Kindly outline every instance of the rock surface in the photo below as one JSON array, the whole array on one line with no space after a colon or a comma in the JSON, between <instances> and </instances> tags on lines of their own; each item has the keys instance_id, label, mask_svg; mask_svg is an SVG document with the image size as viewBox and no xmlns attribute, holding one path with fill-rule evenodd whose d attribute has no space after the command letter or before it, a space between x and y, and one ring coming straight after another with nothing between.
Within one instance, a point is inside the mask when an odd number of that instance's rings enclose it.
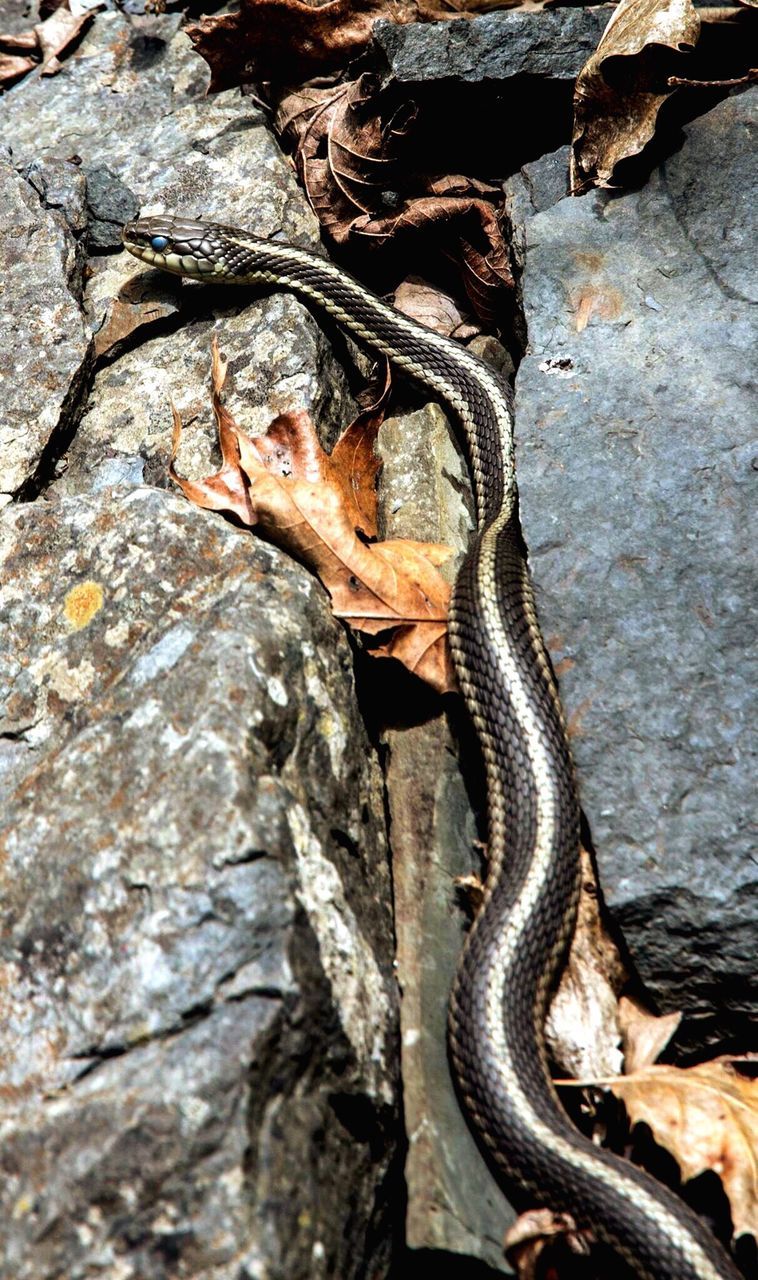
<instances>
[{"instance_id":1,"label":"rock surface","mask_svg":"<svg viewBox=\"0 0 758 1280\"><path fill-rule=\"evenodd\" d=\"M523 521L537 586L541 619L560 677L604 891L643 978L665 1007L683 1007L694 1021L688 1034L695 1043L719 1036L747 1048L752 1001L757 883L749 821L753 791L749 610L756 583L749 510L755 451L751 436L754 264L746 249L751 183L747 139L755 123L757 95L754 91L726 101L687 128L684 145L639 192L561 200L527 221L523 290L530 345L517 379L517 424Z\"/></svg>"},{"instance_id":2,"label":"rock surface","mask_svg":"<svg viewBox=\"0 0 758 1280\"><path fill-rule=\"evenodd\" d=\"M114 488L95 496L8 508L5 523L5 690L2 861L3 1116L1 1121L3 1254L18 1280L120 1267L119 1274L163 1277L172 1258L185 1275L358 1276L358 1257L386 1260L388 1203L381 1187L394 1150L395 993L380 781L353 701L351 654L316 582L279 552L157 490ZM352 1187L349 1217L341 1189Z\"/></svg>"},{"instance_id":3,"label":"rock surface","mask_svg":"<svg viewBox=\"0 0 758 1280\"><path fill-rule=\"evenodd\" d=\"M0 324L0 377L3 387L2 417L0 421L0 503L8 501L32 478L51 439L66 437L73 428L91 362L91 342L83 315L78 289L76 244L62 217L42 207L37 192L6 163L0 160L0 276L3 306Z\"/></svg>"},{"instance_id":4,"label":"rock surface","mask_svg":"<svg viewBox=\"0 0 758 1280\"><path fill-rule=\"evenodd\" d=\"M492 81L501 84L518 75L538 76L546 80L574 80L597 45L613 11L611 4L595 7L564 8L545 11L509 11L482 15L465 22L446 21L434 23L398 24L388 21L377 21L373 28L374 43L393 78L401 82L420 83L445 80L468 84Z\"/></svg>"},{"instance_id":5,"label":"rock surface","mask_svg":"<svg viewBox=\"0 0 758 1280\"><path fill-rule=\"evenodd\" d=\"M257 109L234 93L204 99L206 76L173 15L131 23L118 13L104 13L56 78L26 80L2 100L18 172L8 167L7 227L11 195L48 250L47 324L63 304L73 350L63 344L75 435L71 445L52 420L23 461L40 497L4 511L2 590L4 693L0 762L3 795L2 1059L0 1273L21 1280L99 1274L157 1280L172 1276L270 1280L386 1273L399 1214L397 1010L382 778L357 710L351 649L318 584L288 558L166 492L173 398L188 425L178 465L195 475L215 464L207 380L213 328L230 360L228 406L254 432L279 410L309 406L329 438L351 415L348 388L322 329L293 299L184 286L119 254L89 257L83 311L68 290L68 269L80 282L83 244L110 251L118 210L173 208L251 223L249 191L256 190L255 228L313 245L317 228ZM18 324L28 297L28 260L5 276L5 303ZM18 379L18 393L27 423L30 384ZM47 384L43 404L58 406Z\"/></svg>"},{"instance_id":6,"label":"rock surface","mask_svg":"<svg viewBox=\"0 0 758 1280\"><path fill-rule=\"evenodd\" d=\"M440 720L386 735L385 775L356 709L351 651L317 584L289 560L167 492L171 397L186 421L179 469L198 476L215 461L207 385L211 333L231 359L227 405L254 432L280 409L309 406L328 440L351 415L347 378L331 352L348 352L293 299L187 286L112 253L116 220L137 206L215 215L308 245L317 244L316 225L254 102L229 92L205 98L206 73L172 14L137 18L102 11L56 77L23 80L2 101L12 155L0 188L3 224L40 243L39 271L9 235L3 301L16 327L30 309L56 341L38 414L41 349L21 344L33 374L8 363L1 414L8 491L31 500L3 512L4 719L0 731L2 828L0 1246L9 1280L112 1275L115 1280L290 1280L388 1275L402 1221L397 1017L385 812L392 837L407 1134L408 1242L450 1275L470 1276L477 1257L497 1271L508 1211L477 1153L449 1085L443 1014L466 917L452 878L478 869L481 802L471 741ZM690 126L684 149L638 194L566 201L562 161L546 158L519 185L531 346L519 378L519 436L524 515L543 611L575 728L583 790L609 897L644 974L666 1004L684 1003L700 1020L692 1039L723 1032L745 1046L751 878L743 841L745 711L742 597L749 565L741 547L747 342L746 95ZM481 102L497 100L507 129L533 75L544 120L519 147L544 146L546 114L559 142L566 136L571 81L608 12L541 14L550 50L528 14L498 14L468 22L377 30L394 74L455 114L460 155L478 138L490 164L492 127L481 130ZM385 523L392 532L462 544L468 521L462 465L437 409L385 428ZM452 75L468 90L473 134L447 91ZM431 717L441 707L416 695L394 704ZM599 455L598 422L612 467Z\"/></svg>"}]
</instances>

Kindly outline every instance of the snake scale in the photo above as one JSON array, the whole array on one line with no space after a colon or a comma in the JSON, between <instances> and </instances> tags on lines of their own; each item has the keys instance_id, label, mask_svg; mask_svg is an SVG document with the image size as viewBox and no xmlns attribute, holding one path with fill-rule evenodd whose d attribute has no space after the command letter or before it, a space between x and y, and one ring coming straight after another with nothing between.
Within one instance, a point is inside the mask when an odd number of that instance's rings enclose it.
<instances>
[{"instance_id":1,"label":"snake scale","mask_svg":"<svg viewBox=\"0 0 758 1280\"><path fill-rule=\"evenodd\" d=\"M574 925L580 884L578 795L557 687L538 624L518 514L510 389L491 368L465 349L397 312L329 261L300 247L262 239L243 229L163 215L127 224L124 246L144 263L199 280L284 287L323 309L358 340L382 354L451 409L462 428L475 495L478 526L454 585L448 631L459 684L485 760L488 810L488 865L482 903L467 938L450 1002L448 1044L459 1091L473 1125L502 1179L531 1191L539 1203L570 1214L612 1246L644 1280L739 1280L739 1272L697 1216L677 1197L633 1165L599 1149L576 1130L561 1107L550 1078L544 1036L546 1010Z\"/></svg>"}]
</instances>

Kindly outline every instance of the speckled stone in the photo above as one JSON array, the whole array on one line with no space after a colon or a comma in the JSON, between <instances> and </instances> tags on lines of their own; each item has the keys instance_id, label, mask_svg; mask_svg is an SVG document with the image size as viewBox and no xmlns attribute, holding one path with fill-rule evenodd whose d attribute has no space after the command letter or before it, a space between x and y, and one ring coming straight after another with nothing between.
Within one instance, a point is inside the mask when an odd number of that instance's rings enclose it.
<instances>
[{"instance_id":1,"label":"speckled stone","mask_svg":"<svg viewBox=\"0 0 758 1280\"><path fill-rule=\"evenodd\" d=\"M561 200L527 220L523 289L530 344L517 380L518 465L523 521L538 591L541 621L560 676L579 771L582 798L597 848L603 888L644 978L665 1007L683 1007L692 1019L684 1039L726 1036L745 1049L754 997L756 873L750 818L754 794L753 646L749 613L756 586L750 510L755 474L753 359L756 335L750 304L756 288L755 261L747 247L756 186L747 138L754 127L758 95L753 91L726 101L687 127L684 145L638 192Z\"/></svg>"},{"instance_id":2,"label":"speckled stone","mask_svg":"<svg viewBox=\"0 0 758 1280\"><path fill-rule=\"evenodd\" d=\"M380 779L353 699L351 651L318 583L285 556L172 494L127 487L6 509L2 523L3 665L0 987L4 993L0 1037L4 1105L0 1126L0 1247L17 1280L84 1274L94 1266L158 1280L168 1248L188 1276L258 1274L299 1277L364 1274L359 1258L386 1259L390 1235L373 1224L391 1215L384 1184L396 1134L395 994L389 884L382 828Z\"/></svg>"}]
</instances>

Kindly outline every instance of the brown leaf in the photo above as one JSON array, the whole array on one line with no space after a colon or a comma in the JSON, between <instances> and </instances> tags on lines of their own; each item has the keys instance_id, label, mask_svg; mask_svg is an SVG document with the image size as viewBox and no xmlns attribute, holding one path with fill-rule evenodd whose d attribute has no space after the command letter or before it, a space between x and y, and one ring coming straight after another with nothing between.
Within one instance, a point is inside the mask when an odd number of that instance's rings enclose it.
<instances>
[{"instance_id":1,"label":"brown leaf","mask_svg":"<svg viewBox=\"0 0 758 1280\"><path fill-rule=\"evenodd\" d=\"M355 81L328 89L308 86L281 99L274 125L294 151L296 167L314 212L335 243L387 258L421 244L425 253L440 253L454 260L475 313L488 324L496 323L506 294L513 286L508 254L500 223L501 189L459 174L433 178L423 173L423 160L415 151L416 110L412 103L398 100L392 88L385 90L367 73Z\"/></svg>"},{"instance_id":2,"label":"brown leaf","mask_svg":"<svg viewBox=\"0 0 758 1280\"><path fill-rule=\"evenodd\" d=\"M6 54L0 51L0 84L9 84L21 78L34 68L37 64L34 58Z\"/></svg>"},{"instance_id":3,"label":"brown leaf","mask_svg":"<svg viewBox=\"0 0 758 1280\"><path fill-rule=\"evenodd\" d=\"M245 525L254 526L309 567L319 577L331 597L333 612L357 630L379 639L373 654L396 658L442 693L455 686L446 638L449 586L436 569L451 554L447 547L400 540L368 544L355 533L366 518L365 488L374 475L350 427L330 457L321 452L310 417L304 412L278 416L264 437L250 438L236 426L220 399L227 368L214 339L212 382L214 407L223 461L220 471L198 483L180 478L171 465L170 473L188 497L200 506L232 514ZM182 422L174 409L173 457L177 451ZM350 459L357 459L356 473L350 473Z\"/></svg>"},{"instance_id":4,"label":"brown leaf","mask_svg":"<svg viewBox=\"0 0 758 1280\"><path fill-rule=\"evenodd\" d=\"M396 309L425 326L445 336L453 336L462 342L481 333L481 327L464 315L453 297L416 276L409 276L394 290L394 305Z\"/></svg>"},{"instance_id":5,"label":"brown leaf","mask_svg":"<svg viewBox=\"0 0 758 1280\"><path fill-rule=\"evenodd\" d=\"M615 1074L621 1070L620 1032L618 1022L617 998L628 977L624 963L616 944L607 932L599 907L599 894L593 865L588 853L581 848L582 884L576 926L565 967L556 993L552 1000L546 1025L546 1036L552 1057L564 1071L578 1077Z\"/></svg>"},{"instance_id":6,"label":"brown leaf","mask_svg":"<svg viewBox=\"0 0 758 1280\"><path fill-rule=\"evenodd\" d=\"M607 187L614 185L614 171L619 162L640 152L654 134L659 110L671 92L666 78L681 62L678 53L695 48L700 30L700 19L690 0L623 0L611 17L597 48L577 77L574 98L574 126L572 144L571 185L575 192L592 185Z\"/></svg>"},{"instance_id":7,"label":"brown leaf","mask_svg":"<svg viewBox=\"0 0 758 1280\"><path fill-rule=\"evenodd\" d=\"M46 76L55 74L60 68L59 55L63 54L78 38L86 26L90 24L96 11L94 8L76 15L71 12L68 2L59 7L42 22L36 25L34 30L37 37L42 60L40 74Z\"/></svg>"},{"instance_id":8,"label":"brown leaf","mask_svg":"<svg viewBox=\"0 0 758 1280\"><path fill-rule=\"evenodd\" d=\"M407 105L400 108L379 92L374 76L363 75L358 80L327 90L309 87L284 97L276 114L275 126L285 141L294 147L297 170L310 202L321 223L337 243L345 243L351 234L356 217L385 208L385 192L396 188L402 180L399 158L415 113Z\"/></svg>"},{"instance_id":9,"label":"brown leaf","mask_svg":"<svg viewBox=\"0 0 758 1280\"><path fill-rule=\"evenodd\" d=\"M654 1015L636 1000L622 996L619 1002L618 1019L622 1035L622 1044L624 1055L624 1074L630 1075L656 1061L676 1031L681 1021L682 1012L675 1012L661 1016Z\"/></svg>"},{"instance_id":10,"label":"brown leaf","mask_svg":"<svg viewBox=\"0 0 758 1280\"><path fill-rule=\"evenodd\" d=\"M343 493L346 509L355 527L369 537L375 536L377 531L377 500L376 483L382 464L374 449L375 442L383 419L391 387L391 374L389 362L385 361L383 385L379 393L356 417L344 431L336 443L329 458L331 482L337 484Z\"/></svg>"},{"instance_id":11,"label":"brown leaf","mask_svg":"<svg viewBox=\"0 0 758 1280\"><path fill-rule=\"evenodd\" d=\"M504 1240L505 1255L519 1280L535 1280L545 1274L543 1266L543 1254L559 1239L566 1245L570 1253L586 1256L589 1252L589 1237L586 1231L580 1232L570 1215L555 1213L547 1209L540 1208L520 1214L507 1231Z\"/></svg>"},{"instance_id":12,"label":"brown leaf","mask_svg":"<svg viewBox=\"0 0 758 1280\"><path fill-rule=\"evenodd\" d=\"M204 18L186 28L194 46L211 68L211 92L255 79L293 84L345 66L361 52L370 41L373 22L382 17L398 23L427 19L462 17L459 13L431 0L331 0L318 6L301 0L243 0L239 12Z\"/></svg>"},{"instance_id":13,"label":"brown leaf","mask_svg":"<svg viewBox=\"0 0 758 1280\"><path fill-rule=\"evenodd\" d=\"M687 1068L651 1065L631 1075L603 1081L624 1103L632 1123L646 1122L657 1141L673 1155L680 1167L684 1182L706 1171L714 1171L720 1178L730 1202L735 1237L748 1233L758 1236L758 1082L736 1073L730 1059L722 1058Z\"/></svg>"},{"instance_id":14,"label":"brown leaf","mask_svg":"<svg viewBox=\"0 0 758 1280\"><path fill-rule=\"evenodd\" d=\"M397 212L381 217L358 217L352 222L351 231L354 239L362 242L373 241L375 247L381 247L390 240L401 241L417 238L426 242L436 233L439 237L441 249L457 261L467 295L474 311L486 323L495 323L505 293L514 285L495 207L479 195L447 196L433 194L410 199ZM474 246L479 242L483 249Z\"/></svg>"},{"instance_id":15,"label":"brown leaf","mask_svg":"<svg viewBox=\"0 0 758 1280\"><path fill-rule=\"evenodd\" d=\"M47 16L29 30L13 34L0 34L0 83L9 83L20 78L33 69L38 69L41 75L53 75L60 69L59 55L65 52L92 20L98 6L80 14L72 14L68 0L61 0ZM25 57L7 54L5 50L22 50L33 56Z\"/></svg>"}]
</instances>

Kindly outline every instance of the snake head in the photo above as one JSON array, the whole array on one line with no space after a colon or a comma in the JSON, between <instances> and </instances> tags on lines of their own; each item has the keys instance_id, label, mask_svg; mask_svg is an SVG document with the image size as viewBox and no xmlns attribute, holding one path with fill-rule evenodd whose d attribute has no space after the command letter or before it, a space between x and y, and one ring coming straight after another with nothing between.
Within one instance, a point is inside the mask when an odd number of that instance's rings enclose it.
<instances>
[{"instance_id":1,"label":"snake head","mask_svg":"<svg viewBox=\"0 0 758 1280\"><path fill-rule=\"evenodd\" d=\"M166 215L159 215L128 222L123 230L122 237L125 248L138 259L149 265L178 274L198 278L208 277L224 269L224 257L219 252L218 237L214 235L214 225Z\"/></svg>"}]
</instances>

